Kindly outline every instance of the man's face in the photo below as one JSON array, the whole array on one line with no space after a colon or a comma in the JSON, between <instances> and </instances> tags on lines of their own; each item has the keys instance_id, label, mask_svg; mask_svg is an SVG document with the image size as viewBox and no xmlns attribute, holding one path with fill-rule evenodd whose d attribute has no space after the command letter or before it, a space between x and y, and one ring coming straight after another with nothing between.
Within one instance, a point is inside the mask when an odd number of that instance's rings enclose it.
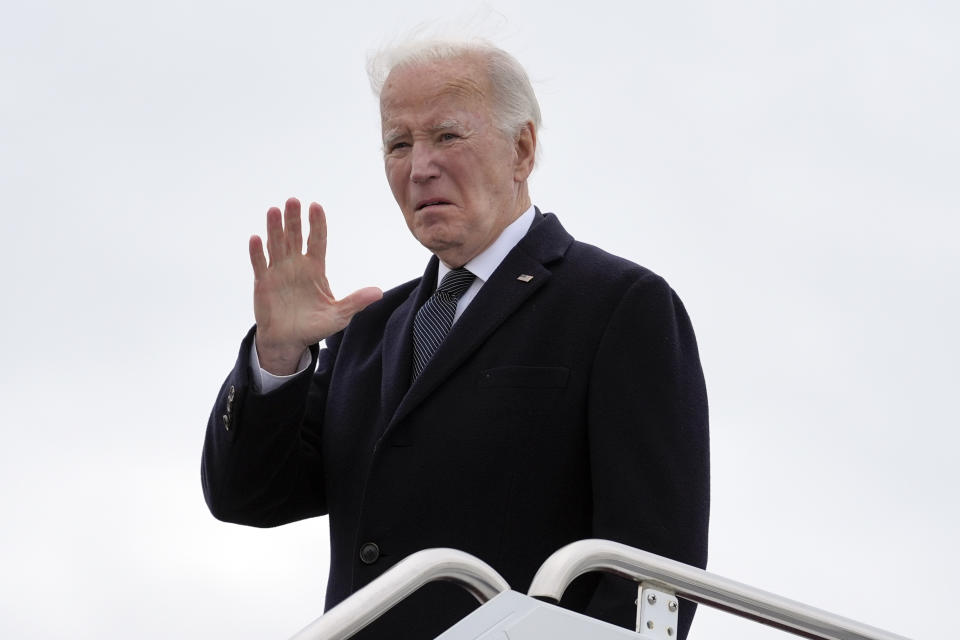
<instances>
[{"instance_id":1,"label":"man's face","mask_svg":"<svg viewBox=\"0 0 960 640\"><path fill-rule=\"evenodd\" d=\"M386 174L393 194L413 235L449 266L458 268L489 246L506 226L529 206L525 182L533 163L523 161L524 149L497 129L492 118L489 81L480 61L465 57L454 60L394 69L388 77L381 93L381 110Z\"/></svg>"}]
</instances>

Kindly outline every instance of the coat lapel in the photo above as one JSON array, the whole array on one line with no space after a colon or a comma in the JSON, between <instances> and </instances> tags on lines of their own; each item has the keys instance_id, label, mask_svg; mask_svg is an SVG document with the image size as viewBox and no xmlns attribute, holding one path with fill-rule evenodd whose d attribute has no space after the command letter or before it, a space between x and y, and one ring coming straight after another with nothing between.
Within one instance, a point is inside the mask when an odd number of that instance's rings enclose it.
<instances>
[{"instance_id":1,"label":"coat lapel","mask_svg":"<svg viewBox=\"0 0 960 640\"><path fill-rule=\"evenodd\" d=\"M430 260L418 287L413 290L405 301L394 310L385 327L381 359L382 372L381 385L381 415L388 418L392 416L409 388L412 372L412 332L413 322L418 310L436 288L438 261L435 257Z\"/></svg>"},{"instance_id":2,"label":"coat lapel","mask_svg":"<svg viewBox=\"0 0 960 640\"><path fill-rule=\"evenodd\" d=\"M553 214L538 215L528 234L511 250L456 323L418 379L410 385L412 355L412 326L416 312L436 287L436 259L432 260L416 293L393 314L386 330L383 359L384 373L382 395L386 408L397 407L384 431L384 435L423 401L511 315L517 311L533 294L548 282L551 273L546 265L562 257L573 240ZM396 398L400 398L398 404L386 404Z\"/></svg>"}]
</instances>

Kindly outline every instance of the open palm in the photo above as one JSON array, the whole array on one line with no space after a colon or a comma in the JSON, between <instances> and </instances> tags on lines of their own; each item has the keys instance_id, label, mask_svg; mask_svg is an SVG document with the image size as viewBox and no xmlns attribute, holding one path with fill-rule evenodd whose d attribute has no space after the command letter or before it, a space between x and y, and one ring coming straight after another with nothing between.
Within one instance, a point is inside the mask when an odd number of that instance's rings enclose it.
<instances>
[{"instance_id":1,"label":"open palm","mask_svg":"<svg viewBox=\"0 0 960 640\"><path fill-rule=\"evenodd\" d=\"M382 296L380 289L373 287L361 289L337 301L329 286L325 272L326 227L324 211L318 203L311 203L309 210L309 229L306 254L303 250L300 201L292 197L286 201L283 213L275 207L267 211L267 236L268 264L260 236L251 236L249 246L250 257L254 273L254 311L257 324L256 345L261 366L272 374L283 375L293 373L304 349L346 327L352 316Z\"/></svg>"}]
</instances>

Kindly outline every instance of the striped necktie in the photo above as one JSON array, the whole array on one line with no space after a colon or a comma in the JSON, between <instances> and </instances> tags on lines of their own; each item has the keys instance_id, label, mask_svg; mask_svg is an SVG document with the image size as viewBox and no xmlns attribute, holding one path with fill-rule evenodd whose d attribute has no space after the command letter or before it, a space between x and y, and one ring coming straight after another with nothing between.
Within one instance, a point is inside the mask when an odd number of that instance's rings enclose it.
<instances>
[{"instance_id":1,"label":"striped necktie","mask_svg":"<svg viewBox=\"0 0 960 640\"><path fill-rule=\"evenodd\" d=\"M413 329L414 346L413 369L413 380L418 377L441 344L452 326L458 300L473 282L475 275L462 266L447 273L434 293L422 306L416 316Z\"/></svg>"}]
</instances>

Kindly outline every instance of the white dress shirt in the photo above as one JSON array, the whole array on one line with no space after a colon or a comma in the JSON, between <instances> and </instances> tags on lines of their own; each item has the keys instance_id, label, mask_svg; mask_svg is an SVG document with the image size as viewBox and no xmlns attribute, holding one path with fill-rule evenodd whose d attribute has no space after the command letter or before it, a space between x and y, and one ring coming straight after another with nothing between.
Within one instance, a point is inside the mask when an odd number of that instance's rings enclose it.
<instances>
[{"instance_id":1,"label":"white dress shirt","mask_svg":"<svg viewBox=\"0 0 960 640\"><path fill-rule=\"evenodd\" d=\"M469 271L475 275L475 279L458 301L454 319L454 324L475 297L481 288L507 255L526 234L534 220L535 208L531 206L513 222L505 228L492 244L464 265ZM311 364L311 356L309 350L305 350L300 359L297 371L289 376L277 376L261 368L255 343L250 352L250 365L253 376L252 382L255 389L262 393L269 393L305 370ZM451 268L441 261L438 270L436 287Z\"/></svg>"}]
</instances>

